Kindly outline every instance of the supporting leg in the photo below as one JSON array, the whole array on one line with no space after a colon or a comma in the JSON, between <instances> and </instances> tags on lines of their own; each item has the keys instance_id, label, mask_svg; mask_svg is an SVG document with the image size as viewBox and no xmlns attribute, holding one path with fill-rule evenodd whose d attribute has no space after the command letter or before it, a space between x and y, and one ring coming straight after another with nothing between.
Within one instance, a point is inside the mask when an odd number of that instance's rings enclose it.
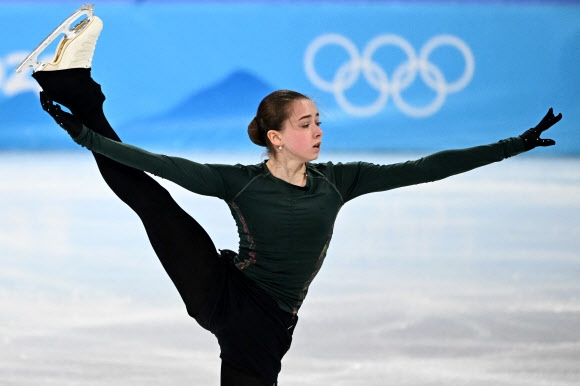
<instances>
[{"instance_id":1,"label":"supporting leg","mask_svg":"<svg viewBox=\"0 0 580 386\"><path fill-rule=\"evenodd\" d=\"M243 372L227 364L226 362L222 361L221 368L221 386L273 386L271 385L267 385L264 381L249 374Z\"/></svg>"}]
</instances>

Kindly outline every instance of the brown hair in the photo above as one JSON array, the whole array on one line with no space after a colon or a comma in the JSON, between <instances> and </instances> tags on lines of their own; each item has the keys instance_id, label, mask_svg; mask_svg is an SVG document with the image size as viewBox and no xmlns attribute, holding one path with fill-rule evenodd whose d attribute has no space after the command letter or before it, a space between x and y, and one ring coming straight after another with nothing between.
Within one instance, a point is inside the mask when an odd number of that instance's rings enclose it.
<instances>
[{"instance_id":1,"label":"brown hair","mask_svg":"<svg viewBox=\"0 0 580 386\"><path fill-rule=\"evenodd\" d=\"M280 131L285 120L289 118L291 111L290 106L294 101L304 99L311 99L306 96L297 92L289 90L277 90L266 96L261 102L258 107L256 115L248 126L248 134L252 142L256 144L267 148L269 154L273 154L274 150L273 146L267 136L267 132L271 130Z\"/></svg>"}]
</instances>

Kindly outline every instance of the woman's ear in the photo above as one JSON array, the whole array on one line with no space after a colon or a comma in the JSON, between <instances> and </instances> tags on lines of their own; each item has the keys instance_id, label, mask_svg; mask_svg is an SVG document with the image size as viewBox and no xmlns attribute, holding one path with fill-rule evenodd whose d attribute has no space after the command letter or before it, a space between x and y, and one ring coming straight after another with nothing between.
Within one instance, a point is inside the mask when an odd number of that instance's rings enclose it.
<instances>
[{"instance_id":1,"label":"woman's ear","mask_svg":"<svg viewBox=\"0 0 580 386\"><path fill-rule=\"evenodd\" d=\"M278 147L283 145L282 140L280 137L279 132L275 130L270 130L267 132L267 136L270 141L274 147Z\"/></svg>"}]
</instances>

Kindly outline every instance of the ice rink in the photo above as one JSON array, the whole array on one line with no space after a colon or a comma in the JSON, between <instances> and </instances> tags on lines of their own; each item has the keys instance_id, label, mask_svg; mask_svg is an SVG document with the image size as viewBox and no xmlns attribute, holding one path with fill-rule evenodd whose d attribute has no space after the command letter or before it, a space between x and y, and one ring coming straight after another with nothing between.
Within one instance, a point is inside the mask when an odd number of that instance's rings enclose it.
<instances>
[{"instance_id":1,"label":"ice rink","mask_svg":"<svg viewBox=\"0 0 580 386\"><path fill-rule=\"evenodd\" d=\"M442 181L365 196L346 205L339 216L329 254L302 308L292 347L284 359L280 386L333 385L480 386L573 386L580 380L580 158L545 158L550 150L541 150ZM138 218L107 189L87 151L68 153L0 153L0 386L44 385L219 385L219 350L214 338L190 319L150 247ZM163 181L177 199L208 231L219 248L237 248L234 223L225 204L216 199L197 196ZM321 160L363 160L382 163L405 161L418 155L406 154L325 154ZM214 163L258 163L260 154L180 154L198 161Z\"/></svg>"}]
</instances>

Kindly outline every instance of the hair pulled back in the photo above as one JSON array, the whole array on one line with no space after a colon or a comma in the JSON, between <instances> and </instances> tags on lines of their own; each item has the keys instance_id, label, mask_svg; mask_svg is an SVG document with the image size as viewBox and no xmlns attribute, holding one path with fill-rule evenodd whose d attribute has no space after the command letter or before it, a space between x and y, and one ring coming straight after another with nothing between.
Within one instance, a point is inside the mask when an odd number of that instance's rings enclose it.
<instances>
[{"instance_id":1,"label":"hair pulled back","mask_svg":"<svg viewBox=\"0 0 580 386\"><path fill-rule=\"evenodd\" d=\"M281 131L284 120L288 119L291 113L291 106L294 101L309 98L299 92L288 90L277 90L266 96L261 102L258 107L256 115L248 126L248 134L252 142L256 144L267 148L269 154L274 154L274 147L266 135L269 130Z\"/></svg>"}]
</instances>

